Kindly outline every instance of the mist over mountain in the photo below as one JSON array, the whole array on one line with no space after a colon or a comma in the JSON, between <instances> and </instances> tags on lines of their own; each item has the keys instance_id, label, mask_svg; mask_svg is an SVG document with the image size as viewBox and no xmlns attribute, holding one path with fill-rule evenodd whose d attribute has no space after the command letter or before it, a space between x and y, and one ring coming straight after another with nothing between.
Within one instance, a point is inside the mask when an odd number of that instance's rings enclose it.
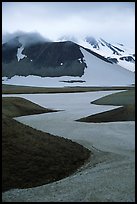
<instances>
[{"instance_id":1,"label":"mist over mountain","mask_svg":"<svg viewBox=\"0 0 137 204\"><path fill-rule=\"evenodd\" d=\"M14 33L5 33L2 37L2 44L7 43L7 42L10 43L13 38L13 42L12 40L13 44L16 38L17 39L18 37L19 42L24 46L34 44L38 42L50 42L51 40L42 36L40 33L36 32L28 32L18 31Z\"/></svg>"}]
</instances>

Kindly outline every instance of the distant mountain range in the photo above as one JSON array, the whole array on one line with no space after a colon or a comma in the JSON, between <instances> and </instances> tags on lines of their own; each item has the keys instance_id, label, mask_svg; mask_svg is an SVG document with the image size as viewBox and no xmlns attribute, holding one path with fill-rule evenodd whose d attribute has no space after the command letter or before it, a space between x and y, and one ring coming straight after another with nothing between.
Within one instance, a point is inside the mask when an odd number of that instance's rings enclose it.
<instances>
[{"instance_id":1,"label":"distant mountain range","mask_svg":"<svg viewBox=\"0 0 137 204\"><path fill-rule=\"evenodd\" d=\"M2 73L4 84L10 82L17 77L25 76L27 80L30 76L33 77L45 77L46 79L45 86L56 84L54 86L71 85L89 85L87 86L96 85L115 85L134 84L134 71L133 66L135 62L135 55L132 51L128 52L123 45L113 45L109 43L102 39L96 40L92 37L87 37L83 40L79 40L76 44L75 40L71 41L64 38L60 39L56 42L53 42L43 38L38 34L30 34L22 33L19 35L17 35L10 38L2 44ZM126 68L120 67L126 64Z\"/></svg>"}]
</instances>

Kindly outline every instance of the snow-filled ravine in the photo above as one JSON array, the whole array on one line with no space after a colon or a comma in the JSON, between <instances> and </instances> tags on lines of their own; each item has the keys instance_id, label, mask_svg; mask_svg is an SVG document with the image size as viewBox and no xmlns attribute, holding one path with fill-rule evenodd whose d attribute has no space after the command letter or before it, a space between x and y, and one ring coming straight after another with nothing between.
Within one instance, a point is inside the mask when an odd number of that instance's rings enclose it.
<instances>
[{"instance_id":1,"label":"snow-filled ravine","mask_svg":"<svg viewBox=\"0 0 137 204\"><path fill-rule=\"evenodd\" d=\"M40 105L47 108L62 110L58 112L35 115L19 117L16 120L40 130L48 132L52 134L67 138L79 143L91 150L92 154L87 164L72 175L59 181L49 184L33 188L25 189L13 189L4 193L3 194L3 201L18 202L25 202L29 201L40 202L57 202L61 201L66 202L135 202L135 121L100 123L91 123L77 122L74 120L90 115L119 107L117 106L95 105L89 103L103 96L119 91L97 91L99 92L78 93L44 94L29 94L7 95L2 96L20 96Z\"/></svg>"}]
</instances>

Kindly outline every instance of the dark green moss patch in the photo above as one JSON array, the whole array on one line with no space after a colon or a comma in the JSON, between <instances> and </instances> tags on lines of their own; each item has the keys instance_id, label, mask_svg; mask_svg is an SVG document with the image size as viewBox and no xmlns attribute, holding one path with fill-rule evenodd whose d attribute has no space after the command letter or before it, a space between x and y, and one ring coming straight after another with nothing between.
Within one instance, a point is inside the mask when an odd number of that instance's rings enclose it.
<instances>
[{"instance_id":1,"label":"dark green moss patch","mask_svg":"<svg viewBox=\"0 0 137 204\"><path fill-rule=\"evenodd\" d=\"M105 112L93 115L91 115L87 117L82 118L76 121L85 122L90 122L95 123L108 122L125 121L135 121L135 106L133 105L128 105L126 106L120 107L109 111L105 111Z\"/></svg>"}]
</instances>

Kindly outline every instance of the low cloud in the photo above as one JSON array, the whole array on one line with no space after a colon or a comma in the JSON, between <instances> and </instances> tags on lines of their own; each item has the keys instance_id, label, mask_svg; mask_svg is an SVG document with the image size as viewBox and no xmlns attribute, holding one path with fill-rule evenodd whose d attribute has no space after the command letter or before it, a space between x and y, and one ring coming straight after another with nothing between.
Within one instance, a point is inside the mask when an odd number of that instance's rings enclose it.
<instances>
[{"instance_id":1,"label":"low cloud","mask_svg":"<svg viewBox=\"0 0 137 204\"><path fill-rule=\"evenodd\" d=\"M13 39L17 37L18 37L19 42L23 45L23 46L32 44L38 42L47 42L47 41L49 42L50 40L46 38L43 37L43 36L36 32L30 32L16 31L18 32L11 33L7 33L3 34L2 43L2 44L12 40Z\"/></svg>"},{"instance_id":2,"label":"low cloud","mask_svg":"<svg viewBox=\"0 0 137 204\"><path fill-rule=\"evenodd\" d=\"M38 32L43 36L52 40L56 40L64 35L72 35L76 37L81 37L87 35L104 38L109 41L125 43L134 46L135 42L135 2L2 2L2 33L8 32L13 33L19 30L26 32Z\"/></svg>"}]
</instances>

